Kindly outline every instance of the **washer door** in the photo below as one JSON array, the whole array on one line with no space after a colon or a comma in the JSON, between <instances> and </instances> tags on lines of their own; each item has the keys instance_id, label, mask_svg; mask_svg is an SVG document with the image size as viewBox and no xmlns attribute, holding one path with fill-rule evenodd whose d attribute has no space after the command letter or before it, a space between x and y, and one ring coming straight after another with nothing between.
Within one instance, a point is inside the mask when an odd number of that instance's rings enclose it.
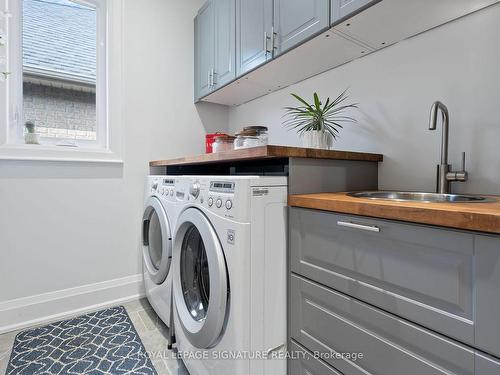
<instances>
[{"instance_id":1,"label":"washer door","mask_svg":"<svg viewBox=\"0 0 500 375\"><path fill-rule=\"evenodd\" d=\"M172 246L171 231L165 210L158 198L151 196L147 202L143 217L142 226L143 257L144 265L152 280L157 284L163 283L167 276L170 269L172 254Z\"/></svg>"},{"instance_id":2,"label":"washer door","mask_svg":"<svg viewBox=\"0 0 500 375\"><path fill-rule=\"evenodd\" d=\"M210 348L217 342L223 330L227 312L226 308L228 304L228 280L225 260L223 250L215 230L202 212L194 208L189 208L180 215L175 236L174 249L174 296L179 319L185 334L193 346L202 349Z\"/></svg>"}]
</instances>

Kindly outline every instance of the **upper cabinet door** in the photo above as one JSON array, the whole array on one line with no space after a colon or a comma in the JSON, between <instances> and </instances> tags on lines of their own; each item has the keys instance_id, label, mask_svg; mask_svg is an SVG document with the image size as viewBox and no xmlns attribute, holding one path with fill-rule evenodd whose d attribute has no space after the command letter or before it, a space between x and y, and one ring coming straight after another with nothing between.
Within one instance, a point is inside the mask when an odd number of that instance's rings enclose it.
<instances>
[{"instance_id":1,"label":"upper cabinet door","mask_svg":"<svg viewBox=\"0 0 500 375\"><path fill-rule=\"evenodd\" d=\"M353 15L359 11L365 8L381 1L382 0L331 0L331 23L332 25L336 24L339 20L344 19L345 17Z\"/></svg>"},{"instance_id":2,"label":"upper cabinet door","mask_svg":"<svg viewBox=\"0 0 500 375\"><path fill-rule=\"evenodd\" d=\"M275 54L279 54L293 47L314 35L328 28L330 19L329 10L330 0L312 0L308 1L300 0L274 0L274 40Z\"/></svg>"},{"instance_id":3,"label":"upper cabinet door","mask_svg":"<svg viewBox=\"0 0 500 375\"><path fill-rule=\"evenodd\" d=\"M236 16L235 10L236 0L214 0L215 8L215 64L213 81L214 87L220 87L233 80L236 76L236 71L235 56L236 58L235 45L236 28L235 24Z\"/></svg>"},{"instance_id":4,"label":"upper cabinet door","mask_svg":"<svg viewBox=\"0 0 500 375\"><path fill-rule=\"evenodd\" d=\"M208 94L212 89L212 85L214 66L215 43L214 32L215 23L214 12L214 2L210 0L200 9L195 19L195 94L195 101Z\"/></svg>"},{"instance_id":5,"label":"upper cabinet door","mask_svg":"<svg viewBox=\"0 0 500 375\"><path fill-rule=\"evenodd\" d=\"M236 65L237 75L239 76L266 62L267 60L272 58L271 39L272 35L273 15L273 0L237 0L236 5Z\"/></svg>"}]
</instances>

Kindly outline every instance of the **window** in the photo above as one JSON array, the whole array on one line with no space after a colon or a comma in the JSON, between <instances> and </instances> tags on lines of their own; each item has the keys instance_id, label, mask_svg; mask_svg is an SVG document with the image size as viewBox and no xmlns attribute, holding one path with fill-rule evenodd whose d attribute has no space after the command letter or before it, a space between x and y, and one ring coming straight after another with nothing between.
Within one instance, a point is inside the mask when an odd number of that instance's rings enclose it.
<instances>
[{"instance_id":1,"label":"window","mask_svg":"<svg viewBox=\"0 0 500 375\"><path fill-rule=\"evenodd\" d=\"M112 140L110 139L107 71L109 55L107 48L110 28L110 9L114 9L115 18L119 11L120 1L112 0L0 0L0 6L4 3L5 22L0 25L0 42L7 41L5 58L0 54L0 65L5 59L4 70L9 75L6 79L7 125L4 133L0 139L0 159L3 155L2 148L56 151L73 150L110 153ZM118 44L113 54L116 61L121 52ZM121 20L115 22L121 31ZM120 37L115 30L114 41ZM114 61L118 70L122 67Z\"/></svg>"},{"instance_id":2,"label":"window","mask_svg":"<svg viewBox=\"0 0 500 375\"><path fill-rule=\"evenodd\" d=\"M23 122L33 122L37 134L43 139L48 138L81 141L79 140L97 141L96 98L96 9L70 0L23 0L22 19L22 61L23 83Z\"/></svg>"}]
</instances>

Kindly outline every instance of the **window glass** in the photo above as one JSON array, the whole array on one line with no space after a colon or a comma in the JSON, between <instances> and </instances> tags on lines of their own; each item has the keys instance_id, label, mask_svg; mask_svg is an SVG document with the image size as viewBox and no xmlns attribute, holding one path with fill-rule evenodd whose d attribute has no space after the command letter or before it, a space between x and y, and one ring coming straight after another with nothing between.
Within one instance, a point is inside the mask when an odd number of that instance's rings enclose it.
<instances>
[{"instance_id":1,"label":"window glass","mask_svg":"<svg viewBox=\"0 0 500 375\"><path fill-rule=\"evenodd\" d=\"M210 286L209 269L206 251L200 234L195 226L191 226L186 232L181 251L180 267L181 283L182 290L187 308L194 320L199 321L205 319L208 310L210 293Z\"/></svg>"},{"instance_id":2,"label":"window glass","mask_svg":"<svg viewBox=\"0 0 500 375\"><path fill-rule=\"evenodd\" d=\"M24 122L32 122L34 126L34 132L43 138L95 141L97 137L96 98L96 31L97 15L96 9L68 0L23 0L22 56L23 72L23 114ZM29 124L25 129L25 133L33 130Z\"/></svg>"}]
</instances>

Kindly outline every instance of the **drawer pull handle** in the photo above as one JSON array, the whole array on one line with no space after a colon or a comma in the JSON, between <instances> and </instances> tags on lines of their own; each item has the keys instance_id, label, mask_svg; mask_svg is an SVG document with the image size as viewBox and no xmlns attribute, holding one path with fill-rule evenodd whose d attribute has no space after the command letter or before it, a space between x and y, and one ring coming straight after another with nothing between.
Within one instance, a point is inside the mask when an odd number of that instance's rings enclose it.
<instances>
[{"instance_id":1,"label":"drawer pull handle","mask_svg":"<svg viewBox=\"0 0 500 375\"><path fill-rule=\"evenodd\" d=\"M373 226L360 224L349 222L342 221L338 221L337 224L340 226L356 229L358 229L373 232L380 232L380 228L376 226Z\"/></svg>"},{"instance_id":2,"label":"drawer pull handle","mask_svg":"<svg viewBox=\"0 0 500 375\"><path fill-rule=\"evenodd\" d=\"M282 344L274 348L272 348L267 350L267 355L270 356L273 352L277 352L280 351L285 348L285 344Z\"/></svg>"}]
</instances>

